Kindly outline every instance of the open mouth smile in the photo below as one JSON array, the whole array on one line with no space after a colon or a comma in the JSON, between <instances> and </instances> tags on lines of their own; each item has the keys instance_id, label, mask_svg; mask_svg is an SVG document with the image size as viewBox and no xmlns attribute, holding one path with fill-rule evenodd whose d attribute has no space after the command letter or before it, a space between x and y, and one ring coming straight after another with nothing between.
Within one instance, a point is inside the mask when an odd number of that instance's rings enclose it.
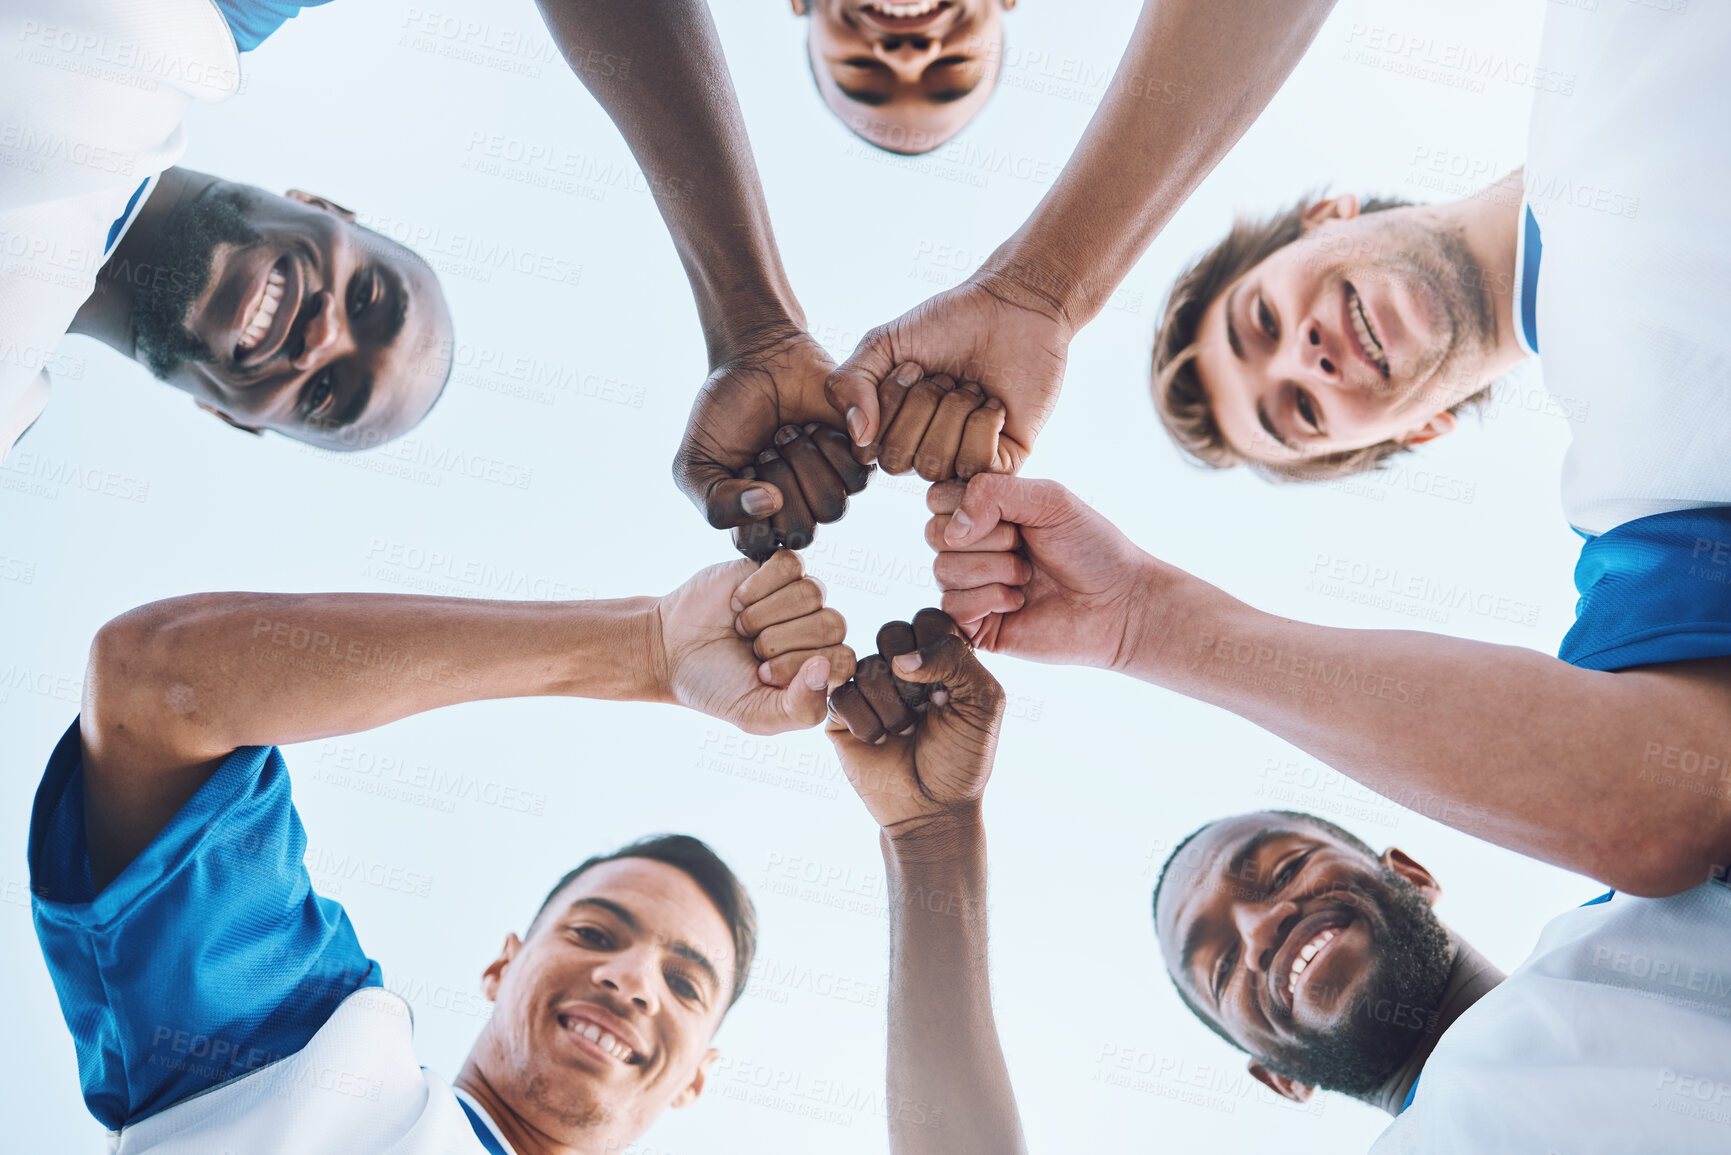
<instances>
[{"instance_id":1,"label":"open mouth smile","mask_svg":"<svg viewBox=\"0 0 1731 1155\"><path fill-rule=\"evenodd\" d=\"M635 1051L614 1035L591 1022L566 1014L558 1015L559 1025L580 1039L584 1040L606 1055L626 1065L639 1065L642 1060Z\"/></svg>"},{"instance_id":2,"label":"open mouth smile","mask_svg":"<svg viewBox=\"0 0 1731 1155\"><path fill-rule=\"evenodd\" d=\"M1354 287L1349 282L1345 286L1347 316L1362 358L1385 378L1389 377L1389 363L1383 346L1374 333L1362 300Z\"/></svg>"}]
</instances>

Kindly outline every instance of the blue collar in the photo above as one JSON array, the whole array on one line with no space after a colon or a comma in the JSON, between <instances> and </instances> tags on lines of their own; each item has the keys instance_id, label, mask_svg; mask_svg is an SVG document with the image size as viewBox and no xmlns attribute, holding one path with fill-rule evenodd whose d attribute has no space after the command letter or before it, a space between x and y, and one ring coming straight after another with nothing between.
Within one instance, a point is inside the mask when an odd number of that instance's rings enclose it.
<instances>
[{"instance_id":1,"label":"blue collar","mask_svg":"<svg viewBox=\"0 0 1731 1155\"><path fill-rule=\"evenodd\" d=\"M1518 242L1517 265L1519 276L1519 340L1526 352L1535 356L1539 353L1536 324L1536 300L1542 250L1542 240L1539 225L1529 203L1524 208L1524 223Z\"/></svg>"},{"instance_id":2,"label":"blue collar","mask_svg":"<svg viewBox=\"0 0 1731 1155\"><path fill-rule=\"evenodd\" d=\"M1403 1102L1397 1115L1409 1108L1414 1100L1419 1083L1422 1076L1422 1071L1420 1076L1416 1077Z\"/></svg>"},{"instance_id":3,"label":"blue collar","mask_svg":"<svg viewBox=\"0 0 1731 1155\"><path fill-rule=\"evenodd\" d=\"M121 214L111 225L106 238L103 255L105 259L111 253L146 189L152 180L148 176L134 191Z\"/></svg>"},{"instance_id":4,"label":"blue collar","mask_svg":"<svg viewBox=\"0 0 1731 1155\"><path fill-rule=\"evenodd\" d=\"M508 1155L487 1124L470 1104L458 1095L457 1100L465 1113L478 1140L489 1155Z\"/></svg>"}]
</instances>

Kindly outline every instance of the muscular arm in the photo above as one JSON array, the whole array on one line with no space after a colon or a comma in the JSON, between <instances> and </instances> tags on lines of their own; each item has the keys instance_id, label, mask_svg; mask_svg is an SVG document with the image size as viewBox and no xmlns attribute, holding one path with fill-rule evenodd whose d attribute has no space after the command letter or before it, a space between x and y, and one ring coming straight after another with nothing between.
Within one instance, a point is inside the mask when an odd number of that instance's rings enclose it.
<instances>
[{"instance_id":1,"label":"muscular arm","mask_svg":"<svg viewBox=\"0 0 1731 1155\"><path fill-rule=\"evenodd\" d=\"M1058 180L1021 229L1002 245L977 275L1005 280L1055 308L1073 332L1097 314L1160 230L1261 113L1303 55L1332 8L1335 0L1147 0L1106 96Z\"/></svg>"},{"instance_id":2,"label":"muscular arm","mask_svg":"<svg viewBox=\"0 0 1731 1155\"><path fill-rule=\"evenodd\" d=\"M1137 638L1124 669L1136 676L1240 714L1391 799L1489 841L1591 876L1633 894L1655 896L1675 893L1705 880L1731 860L1731 811L1722 770L1694 783L1678 768L1684 750L1722 758L1731 750L1731 659L1684 662L1612 673L1582 669L1532 650L1412 631L1332 629L1261 613L1196 580L1155 563L1142 586L1148 597L1169 604Z\"/></svg>"},{"instance_id":3,"label":"muscular arm","mask_svg":"<svg viewBox=\"0 0 1731 1155\"><path fill-rule=\"evenodd\" d=\"M296 595L227 593L181 597L141 607L106 624L93 643L81 724L88 838L97 889L123 869L237 747L277 745L366 730L420 712L465 701L522 696L555 695L667 701L653 598L583 603L530 603L369 594Z\"/></svg>"},{"instance_id":4,"label":"muscular arm","mask_svg":"<svg viewBox=\"0 0 1731 1155\"><path fill-rule=\"evenodd\" d=\"M713 364L761 329L805 322L780 261L745 127L713 22L704 0L538 0L548 28L571 67L615 123L644 172L690 279Z\"/></svg>"},{"instance_id":5,"label":"muscular arm","mask_svg":"<svg viewBox=\"0 0 1731 1155\"><path fill-rule=\"evenodd\" d=\"M1243 716L1400 804L1508 848L1591 876L1636 895L1661 896L1692 887L1731 861L1731 658L1646 666L1614 673L1586 670L1532 650L1405 630L1335 629L1266 614L1145 553L1096 512L1054 482L985 475L932 488L928 540L940 551L935 568L947 610L982 647L1042 661L1110 667Z\"/></svg>"}]
</instances>

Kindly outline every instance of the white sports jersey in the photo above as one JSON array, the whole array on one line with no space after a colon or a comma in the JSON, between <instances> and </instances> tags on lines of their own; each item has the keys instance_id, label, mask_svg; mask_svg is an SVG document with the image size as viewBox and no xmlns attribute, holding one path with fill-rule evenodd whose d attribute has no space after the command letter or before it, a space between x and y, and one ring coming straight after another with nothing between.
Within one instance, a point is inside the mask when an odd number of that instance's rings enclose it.
<instances>
[{"instance_id":1,"label":"white sports jersey","mask_svg":"<svg viewBox=\"0 0 1731 1155\"><path fill-rule=\"evenodd\" d=\"M1731 1151L1731 888L1710 881L1674 897L1655 900L1618 895L1568 912L1547 924L1531 957L1448 1028L1425 1066L1410 1104L1372 1147L1373 1155L1661 1155Z\"/></svg>"},{"instance_id":2,"label":"white sports jersey","mask_svg":"<svg viewBox=\"0 0 1731 1155\"><path fill-rule=\"evenodd\" d=\"M1731 5L1718 0L1602 0L1591 6L1548 5L1539 60L1546 83L1535 93L1525 169L1526 201L1543 236L1536 297L1536 336L1545 385L1575 422L1562 480L1562 503L1572 526L1594 536L1637 518L1681 509L1731 504L1731 215L1725 195L1731 172ZM1516 329L1520 332L1521 294L1516 294Z\"/></svg>"},{"instance_id":3,"label":"white sports jersey","mask_svg":"<svg viewBox=\"0 0 1731 1155\"><path fill-rule=\"evenodd\" d=\"M95 275L148 194L153 178L177 161L186 147L182 116L194 100L221 101L239 89L238 51L227 25L211 0L0 0L0 461L46 406L55 348L94 287Z\"/></svg>"},{"instance_id":4,"label":"white sports jersey","mask_svg":"<svg viewBox=\"0 0 1731 1155\"><path fill-rule=\"evenodd\" d=\"M350 994L302 1050L277 1062L218 1085L110 1135L110 1155L205 1155L225 1151L266 1155L489 1155L454 1092L441 1077L420 1067L412 1047L410 1007L402 998L379 987L366 987ZM476 1111L500 1151L511 1152L484 1113Z\"/></svg>"}]
</instances>

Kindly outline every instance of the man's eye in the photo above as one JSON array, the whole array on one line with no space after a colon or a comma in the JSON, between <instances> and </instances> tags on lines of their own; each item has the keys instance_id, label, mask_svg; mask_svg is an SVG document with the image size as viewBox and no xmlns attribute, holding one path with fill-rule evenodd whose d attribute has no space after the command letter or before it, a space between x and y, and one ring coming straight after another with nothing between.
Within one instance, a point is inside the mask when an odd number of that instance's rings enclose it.
<instances>
[{"instance_id":1,"label":"man's eye","mask_svg":"<svg viewBox=\"0 0 1731 1155\"><path fill-rule=\"evenodd\" d=\"M1222 995L1227 981L1230 975L1232 965L1235 960L1235 951L1230 951L1219 959L1216 965L1213 977L1213 995L1217 1003Z\"/></svg>"},{"instance_id":2,"label":"man's eye","mask_svg":"<svg viewBox=\"0 0 1731 1155\"><path fill-rule=\"evenodd\" d=\"M1321 432L1313 401L1305 391L1299 390L1296 395L1295 406L1300 416L1311 428L1315 432Z\"/></svg>"},{"instance_id":3,"label":"man's eye","mask_svg":"<svg viewBox=\"0 0 1731 1155\"><path fill-rule=\"evenodd\" d=\"M379 281L378 275L370 270L362 274L357 275L351 279L348 294L349 298L348 311L351 318L358 318L373 304L377 296Z\"/></svg>"},{"instance_id":4,"label":"man's eye","mask_svg":"<svg viewBox=\"0 0 1731 1155\"><path fill-rule=\"evenodd\" d=\"M598 928L591 926L579 926L573 929L575 936L585 945L599 949L605 948L608 942L607 936Z\"/></svg>"},{"instance_id":5,"label":"man's eye","mask_svg":"<svg viewBox=\"0 0 1731 1155\"><path fill-rule=\"evenodd\" d=\"M328 406L329 401L334 395L334 374L328 369L315 376L305 396L304 405L308 415L317 415Z\"/></svg>"},{"instance_id":6,"label":"man's eye","mask_svg":"<svg viewBox=\"0 0 1731 1155\"><path fill-rule=\"evenodd\" d=\"M1270 339L1278 339L1279 331L1275 320L1264 299L1259 297L1257 301L1257 319L1264 331Z\"/></svg>"},{"instance_id":7,"label":"man's eye","mask_svg":"<svg viewBox=\"0 0 1731 1155\"><path fill-rule=\"evenodd\" d=\"M697 997L698 993L696 986L683 975L677 972L670 972L666 977L670 989L682 998L693 999Z\"/></svg>"}]
</instances>

